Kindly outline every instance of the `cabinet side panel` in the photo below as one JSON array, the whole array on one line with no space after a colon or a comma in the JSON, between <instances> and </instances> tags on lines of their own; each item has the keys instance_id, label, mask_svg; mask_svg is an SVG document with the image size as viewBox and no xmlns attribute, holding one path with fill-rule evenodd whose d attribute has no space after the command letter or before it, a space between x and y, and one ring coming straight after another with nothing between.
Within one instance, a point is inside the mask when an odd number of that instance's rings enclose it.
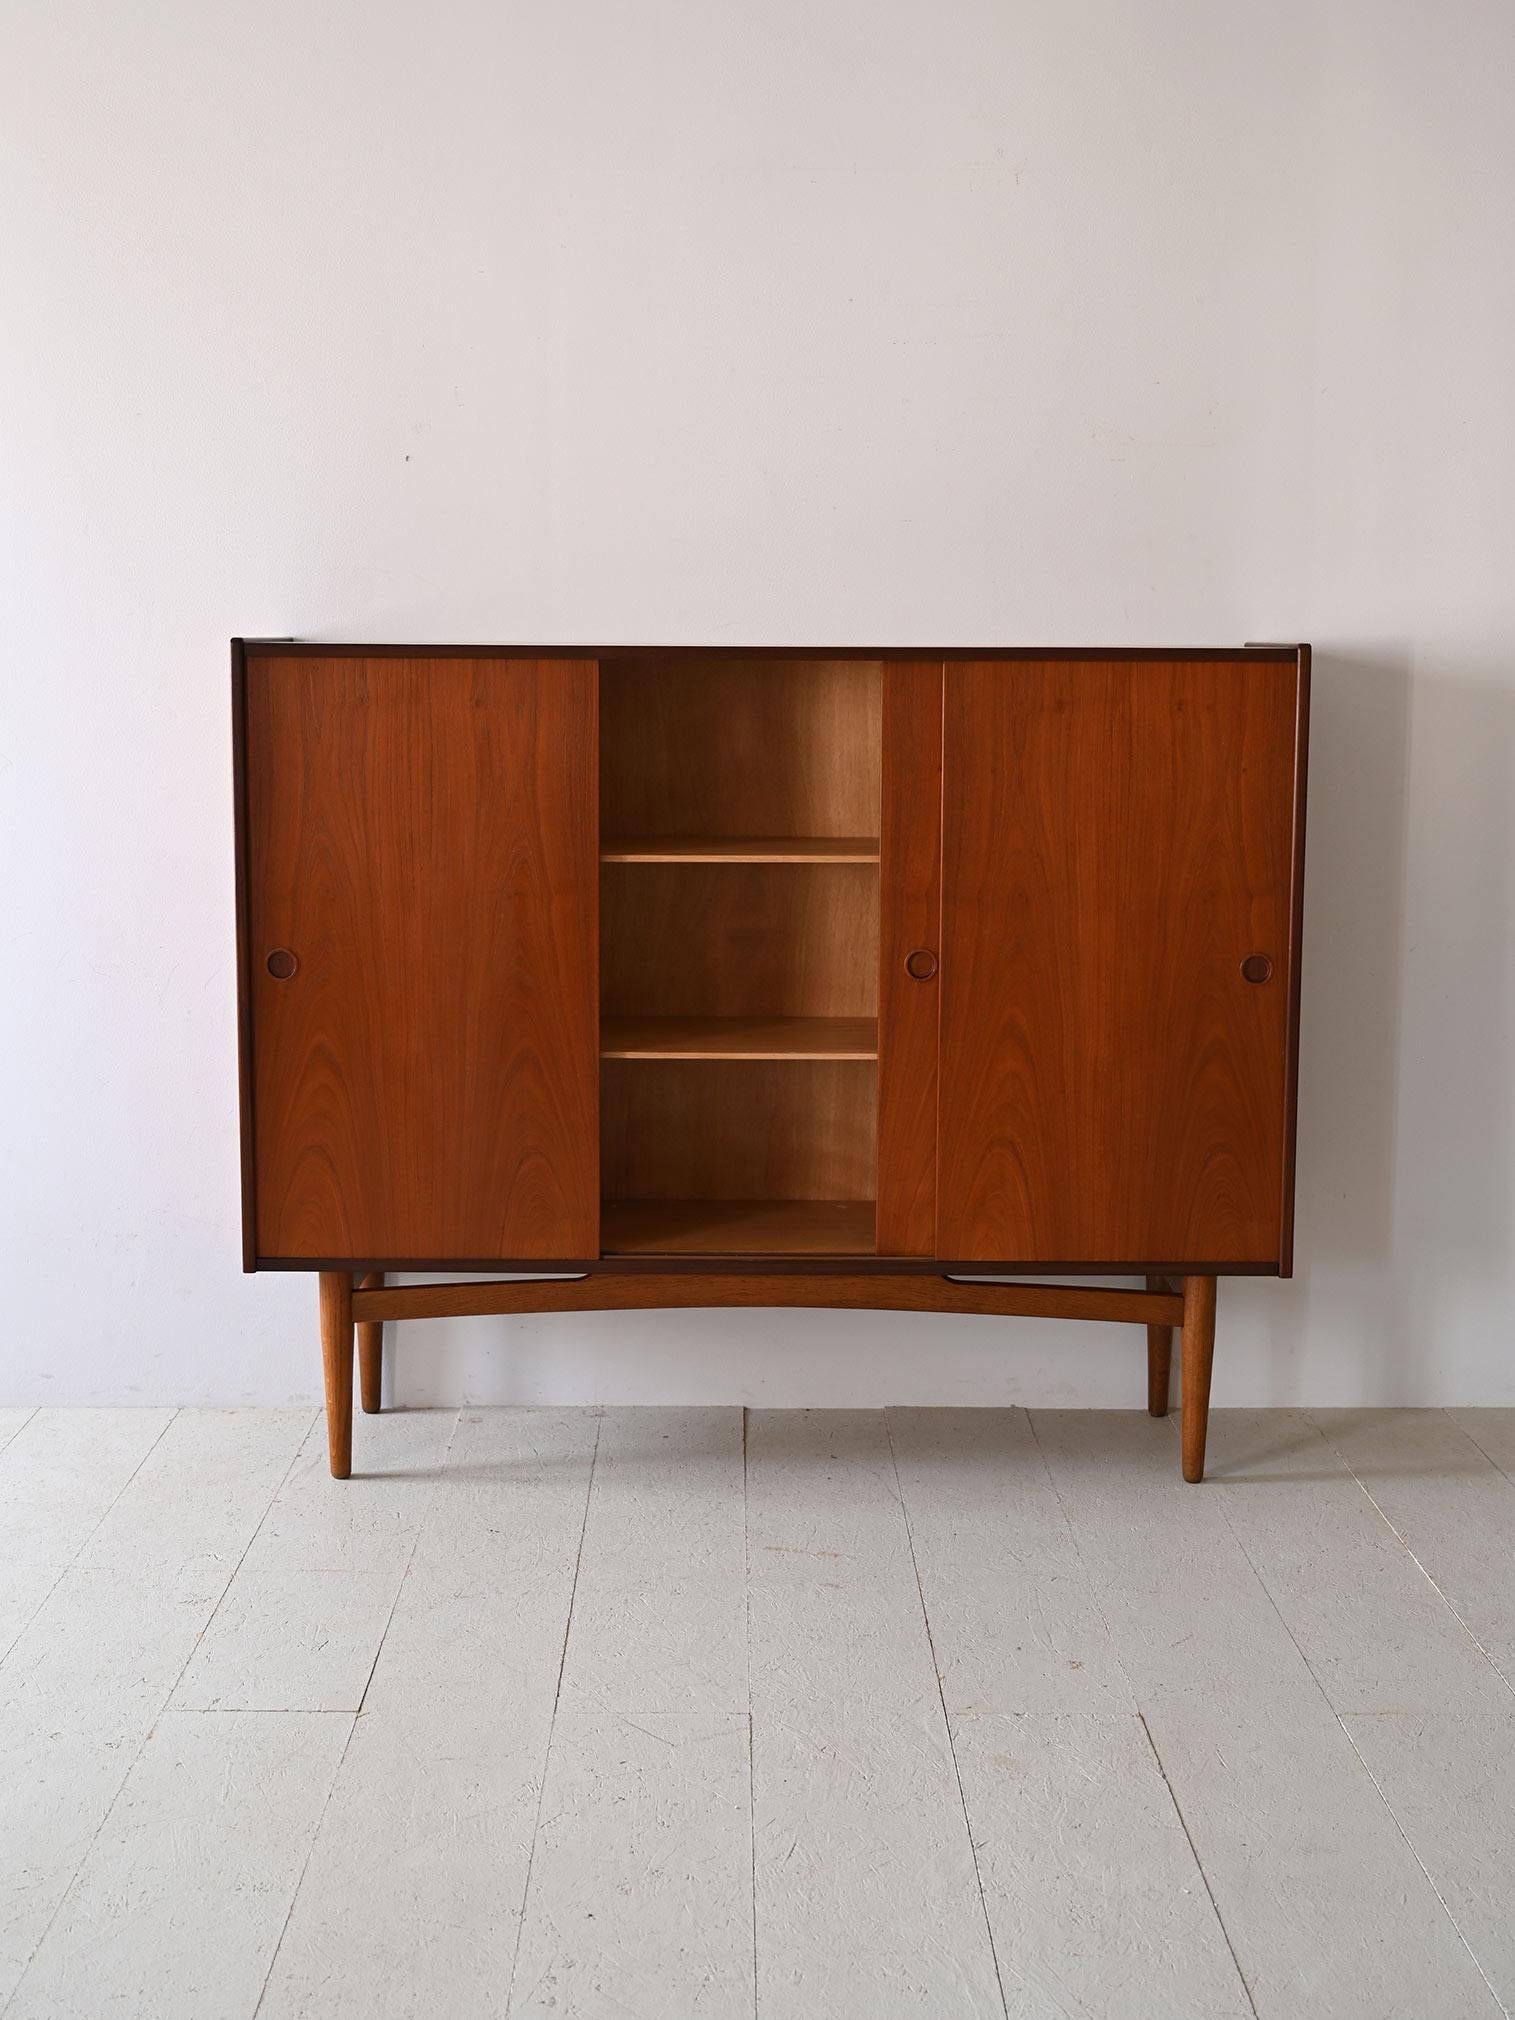
<instances>
[{"instance_id":1,"label":"cabinet side panel","mask_svg":"<svg viewBox=\"0 0 1515 2020\"><path fill-rule=\"evenodd\" d=\"M1289 971L1289 1022L1287 1042L1285 1142L1278 1269L1281 1276L1288 1277L1293 1273L1302 943L1311 669L1311 646L1301 644L1298 655L1291 873Z\"/></svg>"},{"instance_id":2,"label":"cabinet side panel","mask_svg":"<svg viewBox=\"0 0 1515 2020\"><path fill-rule=\"evenodd\" d=\"M944 902L939 1255L952 1259L1144 1262L1157 1257L1278 1267L1288 1130L1297 666L1278 662L1104 659L949 665L944 710ZM1241 965L1252 954L1272 962L1266 982L1248 982Z\"/></svg>"},{"instance_id":3,"label":"cabinet side panel","mask_svg":"<svg viewBox=\"0 0 1515 2020\"><path fill-rule=\"evenodd\" d=\"M596 669L592 660L248 657L246 672L246 806L258 1247L275 1257L593 1258L598 1252ZM275 948L294 956L294 973L277 980L266 963Z\"/></svg>"},{"instance_id":4,"label":"cabinet side panel","mask_svg":"<svg viewBox=\"0 0 1515 2020\"><path fill-rule=\"evenodd\" d=\"M940 917L943 666L938 662L886 664L883 679L878 1105L877 1248L883 1255L930 1255L936 1242L936 1203L939 972L915 978L904 965L913 953L939 957Z\"/></svg>"},{"instance_id":5,"label":"cabinet side panel","mask_svg":"<svg viewBox=\"0 0 1515 2020\"><path fill-rule=\"evenodd\" d=\"M244 642L240 638L231 640L231 707L234 831L234 857L241 1217L243 1270L250 1272L257 1267L255 1152L253 1113L253 1045L251 1003L251 951L249 942L248 839L246 773L246 679Z\"/></svg>"}]
</instances>

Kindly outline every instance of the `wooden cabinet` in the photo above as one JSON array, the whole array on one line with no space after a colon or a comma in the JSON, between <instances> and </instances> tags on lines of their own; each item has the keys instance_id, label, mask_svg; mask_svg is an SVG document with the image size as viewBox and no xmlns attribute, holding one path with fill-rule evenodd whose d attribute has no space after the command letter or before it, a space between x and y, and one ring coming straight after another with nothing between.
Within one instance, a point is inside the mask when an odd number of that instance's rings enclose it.
<instances>
[{"instance_id":1,"label":"wooden cabinet","mask_svg":"<svg viewBox=\"0 0 1515 2020\"><path fill-rule=\"evenodd\" d=\"M354 1324L373 1406L381 1323L424 1312L772 1302L1127 1318L1148 1324L1151 1406L1165 1409L1171 1329L1184 1327L1186 1472L1201 1470L1216 1275L1289 1272L1308 649L946 654L363 647L234 644L245 1266L320 1271L334 1470L346 1472ZM558 1283L388 1287L386 1271L542 1269ZM957 1281L1039 1271L1137 1276L1139 1291Z\"/></svg>"}]
</instances>

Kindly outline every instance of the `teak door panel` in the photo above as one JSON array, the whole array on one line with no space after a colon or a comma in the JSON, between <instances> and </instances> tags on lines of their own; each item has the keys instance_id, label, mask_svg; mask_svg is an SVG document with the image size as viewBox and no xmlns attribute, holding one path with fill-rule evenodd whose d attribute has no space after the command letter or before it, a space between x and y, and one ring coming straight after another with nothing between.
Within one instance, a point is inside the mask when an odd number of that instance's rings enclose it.
<instances>
[{"instance_id":1,"label":"teak door panel","mask_svg":"<svg viewBox=\"0 0 1515 2020\"><path fill-rule=\"evenodd\" d=\"M242 701L246 997L250 1034L255 1249L260 1258L378 1261L585 1259L598 1255L597 674L594 661L495 657L304 656L248 655ZM266 959L277 948L295 956L294 974L277 980Z\"/></svg>"},{"instance_id":2,"label":"teak door panel","mask_svg":"<svg viewBox=\"0 0 1515 2020\"><path fill-rule=\"evenodd\" d=\"M1103 1265L1162 1261L1270 1266L1287 1256L1293 872L1299 668L1274 659L949 663L943 707L943 922L937 1253L947 1259ZM1268 982L1248 982L1241 963L1257 953L1273 963Z\"/></svg>"},{"instance_id":3,"label":"teak door panel","mask_svg":"<svg viewBox=\"0 0 1515 2020\"><path fill-rule=\"evenodd\" d=\"M941 660L887 664L883 676L877 1152L876 1246L880 1255L929 1257L935 1248L936 1218L943 667Z\"/></svg>"}]
</instances>

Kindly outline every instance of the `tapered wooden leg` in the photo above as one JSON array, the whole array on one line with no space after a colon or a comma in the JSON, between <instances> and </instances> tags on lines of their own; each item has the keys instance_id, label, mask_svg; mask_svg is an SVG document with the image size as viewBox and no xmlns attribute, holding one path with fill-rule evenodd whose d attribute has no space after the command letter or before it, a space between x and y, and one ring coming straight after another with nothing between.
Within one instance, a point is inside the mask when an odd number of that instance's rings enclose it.
<instances>
[{"instance_id":1,"label":"tapered wooden leg","mask_svg":"<svg viewBox=\"0 0 1515 2020\"><path fill-rule=\"evenodd\" d=\"M383 1322L359 1322L355 1327L359 1368L361 1408L365 1414L375 1414L381 1411ZM369 1272L360 1279L358 1289L379 1289L384 1287L384 1272Z\"/></svg>"},{"instance_id":2,"label":"tapered wooden leg","mask_svg":"<svg viewBox=\"0 0 1515 2020\"><path fill-rule=\"evenodd\" d=\"M1187 1276L1183 1282L1184 1309L1182 1329L1181 1396L1182 1420L1182 1468L1184 1480L1193 1483L1203 1479L1214 1344L1216 1304L1216 1279L1212 1276Z\"/></svg>"},{"instance_id":3,"label":"tapered wooden leg","mask_svg":"<svg viewBox=\"0 0 1515 2020\"><path fill-rule=\"evenodd\" d=\"M351 1472L354 1331L352 1312L352 1278L349 1272L320 1272L319 1297L330 1469L333 1479L347 1479Z\"/></svg>"},{"instance_id":4,"label":"tapered wooden leg","mask_svg":"<svg viewBox=\"0 0 1515 2020\"><path fill-rule=\"evenodd\" d=\"M1148 1325L1147 1330L1148 1368L1148 1407L1150 1415L1157 1418L1166 1417L1169 1409L1173 1328L1168 1325ZM1145 1284L1149 1291L1166 1291L1168 1287L1165 1278L1148 1276Z\"/></svg>"}]
</instances>

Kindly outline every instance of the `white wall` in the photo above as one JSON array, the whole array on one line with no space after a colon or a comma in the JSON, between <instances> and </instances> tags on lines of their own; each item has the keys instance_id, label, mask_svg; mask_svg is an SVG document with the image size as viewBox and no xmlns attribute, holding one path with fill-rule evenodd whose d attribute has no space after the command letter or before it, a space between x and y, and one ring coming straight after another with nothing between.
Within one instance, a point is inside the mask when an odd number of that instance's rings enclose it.
<instances>
[{"instance_id":1,"label":"white wall","mask_svg":"<svg viewBox=\"0 0 1515 2020\"><path fill-rule=\"evenodd\" d=\"M1512 1401L1512 888L1515 884L1515 11L1506 0L1149 0L835 0L314 4L307 0L0 0L0 634L1 1401L280 1401L319 1393L313 1284L239 1274L227 635L233 632L386 639L964 643L1316 641L1299 1183L1299 1277L1222 1287L1218 1402ZM411 1397L1140 1402L1140 1333L977 1320L743 1313L479 1322L405 1332L400 1392Z\"/></svg>"}]
</instances>

